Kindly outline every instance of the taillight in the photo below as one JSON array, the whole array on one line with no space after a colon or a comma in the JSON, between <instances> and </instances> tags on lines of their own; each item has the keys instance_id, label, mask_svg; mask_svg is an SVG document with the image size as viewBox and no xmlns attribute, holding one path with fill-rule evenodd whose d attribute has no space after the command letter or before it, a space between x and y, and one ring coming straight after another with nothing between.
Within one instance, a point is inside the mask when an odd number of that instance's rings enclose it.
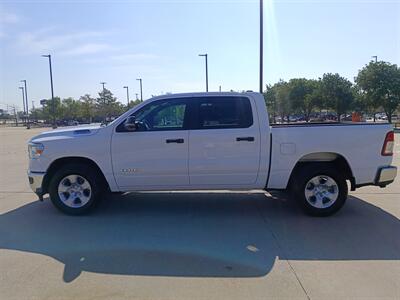
<instances>
[{"instance_id":1,"label":"taillight","mask_svg":"<svg viewBox=\"0 0 400 300\"><path fill-rule=\"evenodd\" d=\"M381 154L383 156L391 156L393 155L394 143L394 133L395 132L391 131L387 133L385 139L382 149Z\"/></svg>"}]
</instances>

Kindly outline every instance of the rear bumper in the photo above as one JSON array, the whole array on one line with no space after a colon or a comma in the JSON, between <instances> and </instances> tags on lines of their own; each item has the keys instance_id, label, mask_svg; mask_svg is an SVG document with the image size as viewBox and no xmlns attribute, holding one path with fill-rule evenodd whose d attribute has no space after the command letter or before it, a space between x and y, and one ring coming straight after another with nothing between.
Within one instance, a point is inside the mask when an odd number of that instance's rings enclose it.
<instances>
[{"instance_id":1,"label":"rear bumper","mask_svg":"<svg viewBox=\"0 0 400 300\"><path fill-rule=\"evenodd\" d=\"M378 169L374 184L378 186L382 186L383 187L391 183L395 180L397 173L397 167L393 166L385 166L387 167L382 167Z\"/></svg>"},{"instance_id":2,"label":"rear bumper","mask_svg":"<svg viewBox=\"0 0 400 300\"><path fill-rule=\"evenodd\" d=\"M352 190L356 190L354 189L366 186L378 186L383 188L392 183L395 179L397 175L397 167L393 166L383 166L385 167L381 167L377 170L374 182L369 183L357 184L353 186L353 182L352 185Z\"/></svg>"},{"instance_id":3,"label":"rear bumper","mask_svg":"<svg viewBox=\"0 0 400 300\"><path fill-rule=\"evenodd\" d=\"M44 172L34 172L28 171L28 178L30 186L33 192L37 194L39 197L43 196L43 190L42 185L44 177L46 173Z\"/></svg>"}]
</instances>

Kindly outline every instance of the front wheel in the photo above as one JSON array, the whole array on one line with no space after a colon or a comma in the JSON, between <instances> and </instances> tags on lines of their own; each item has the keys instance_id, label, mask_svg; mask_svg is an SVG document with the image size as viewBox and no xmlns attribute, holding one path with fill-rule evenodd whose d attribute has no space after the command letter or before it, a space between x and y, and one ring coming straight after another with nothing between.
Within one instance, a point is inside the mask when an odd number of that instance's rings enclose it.
<instances>
[{"instance_id":1,"label":"front wheel","mask_svg":"<svg viewBox=\"0 0 400 300\"><path fill-rule=\"evenodd\" d=\"M326 164L311 164L305 166L299 173L295 180L292 184L295 192L295 196L306 213L315 216L328 216L335 213L344 205L347 198L348 190L345 178L338 173L334 168Z\"/></svg>"},{"instance_id":2,"label":"front wheel","mask_svg":"<svg viewBox=\"0 0 400 300\"><path fill-rule=\"evenodd\" d=\"M49 192L52 203L61 211L67 214L74 215L80 215L89 212L98 202L101 196L101 182L97 173L89 166L78 164L70 164L62 167L55 173L50 182L49 188Z\"/></svg>"}]
</instances>

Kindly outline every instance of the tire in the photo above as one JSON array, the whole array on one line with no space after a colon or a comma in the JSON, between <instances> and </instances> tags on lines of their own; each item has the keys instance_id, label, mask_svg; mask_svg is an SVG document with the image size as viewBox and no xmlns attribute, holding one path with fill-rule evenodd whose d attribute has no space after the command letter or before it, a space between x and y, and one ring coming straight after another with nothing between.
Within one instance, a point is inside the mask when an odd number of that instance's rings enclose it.
<instances>
[{"instance_id":1,"label":"tire","mask_svg":"<svg viewBox=\"0 0 400 300\"><path fill-rule=\"evenodd\" d=\"M348 195L348 189L345 177L344 177L335 169L330 164L324 163L311 163L304 166L297 174L291 183L295 198L306 213L313 216L323 217L332 215L341 209L345 203Z\"/></svg>"},{"instance_id":2,"label":"tire","mask_svg":"<svg viewBox=\"0 0 400 300\"><path fill-rule=\"evenodd\" d=\"M101 178L95 169L88 165L72 163L62 166L52 177L49 186L49 190L50 198L55 207L65 214L72 215L82 215L87 213L90 211L100 202L104 184L102 182Z\"/></svg>"}]
</instances>

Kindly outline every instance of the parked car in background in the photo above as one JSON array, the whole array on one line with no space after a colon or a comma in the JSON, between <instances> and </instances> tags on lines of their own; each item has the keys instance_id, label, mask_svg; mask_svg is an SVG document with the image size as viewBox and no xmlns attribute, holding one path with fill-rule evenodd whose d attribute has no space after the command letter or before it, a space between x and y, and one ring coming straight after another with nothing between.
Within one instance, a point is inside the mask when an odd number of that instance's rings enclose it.
<instances>
[{"instance_id":1,"label":"parked car in background","mask_svg":"<svg viewBox=\"0 0 400 300\"><path fill-rule=\"evenodd\" d=\"M79 122L74 120L69 120L67 123L68 126L75 126L79 125Z\"/></svg>"}]
</instances>

